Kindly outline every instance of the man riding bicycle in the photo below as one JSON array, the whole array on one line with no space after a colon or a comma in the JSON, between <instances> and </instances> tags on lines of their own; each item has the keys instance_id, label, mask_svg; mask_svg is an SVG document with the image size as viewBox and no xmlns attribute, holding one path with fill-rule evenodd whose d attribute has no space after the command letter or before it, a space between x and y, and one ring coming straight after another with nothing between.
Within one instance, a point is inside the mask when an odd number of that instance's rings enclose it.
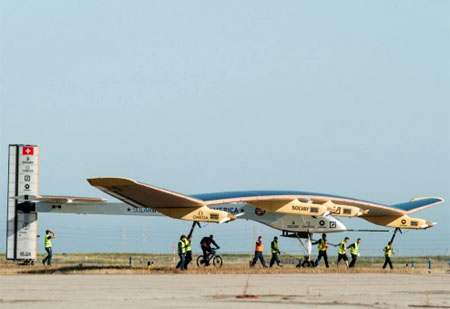
<instances>
[{"instance_id":1,"label":"man riding bicycle","mask_svg":"<svg viewBox=\"0 0 450 309\"><path fill-rule=\"evenodd\" d=\"M200 245L203 252L203 259L205 263L205 267L209 265L209 259L208 257L211 252L212 254L213 248L211 248L211 244L213 244L216 248L214 249L221 249L213 239L213 235L208 236L210 237L203 237L200 242Z\"/></svg>"}]
</instances>

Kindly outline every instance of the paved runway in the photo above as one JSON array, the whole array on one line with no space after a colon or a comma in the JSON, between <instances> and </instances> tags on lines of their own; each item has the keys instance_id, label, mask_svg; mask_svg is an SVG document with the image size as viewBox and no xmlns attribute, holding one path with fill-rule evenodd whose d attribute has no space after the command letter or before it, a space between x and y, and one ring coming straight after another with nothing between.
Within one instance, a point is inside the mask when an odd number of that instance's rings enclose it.
<instances>
[{"instance_id":1,"label":"paved runway","mask_svg":"<svg viewBox=\"0 0 450 309\"><path fill-rule=\"evenodd\" d=\"M138 307L167 308L274 308L292 308L297 307L311 308L350 307L354 308L418 307L429 307L450 308L450 274L430 275L368 274L325 274L221 275L155 275L17 275L0 277L0 306L15 308L87 308L96 307L109 308ZM240 299L235 297L244 293L260 296L253 299Z\"/></svg>"}]
</instances>

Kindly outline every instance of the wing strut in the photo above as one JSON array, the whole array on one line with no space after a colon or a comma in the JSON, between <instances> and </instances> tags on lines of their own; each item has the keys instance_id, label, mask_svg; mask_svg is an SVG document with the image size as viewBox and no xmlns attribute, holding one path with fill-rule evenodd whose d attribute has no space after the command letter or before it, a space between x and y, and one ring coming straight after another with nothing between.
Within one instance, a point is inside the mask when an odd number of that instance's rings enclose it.
<instances>
[{"instance_id":1,"label":"wing strut","mask_svg":"<svg viewBox=\"0 0 450 309\"><path fill-rule=\"evenodd\" d=\"M200 221L194 221L191 228L189 233L187 237L189 239L191 238L194 230L197 225L198 225L199 228L201 228L201 226L199 222Z\"/></svg>"},{"instance_id":2,"label":"wing strut","mask_svg":"<svg viewBox=\"0 0 450 309\"><path fill-rule=\"evenodd\" d=\"M402 233L402 232L400 228L395 228L394 232L390 241L393 242L395 238L397 232L399 231L401 235Z\"/></svg>"}]
</instances>

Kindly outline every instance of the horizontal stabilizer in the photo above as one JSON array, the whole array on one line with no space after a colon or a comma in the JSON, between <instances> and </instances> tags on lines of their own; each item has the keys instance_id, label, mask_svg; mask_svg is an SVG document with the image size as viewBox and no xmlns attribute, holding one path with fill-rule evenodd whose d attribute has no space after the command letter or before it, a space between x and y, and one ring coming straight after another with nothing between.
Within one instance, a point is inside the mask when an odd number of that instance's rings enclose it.
<instances>
[{"instance_id":1,"label":"horizontal stabilizer","mask_svg":"<svg viewBox=\"0 0 450 309\"><path fill-rule=\"evenodd\" d=\"M56 203L104 203L108 200L101 198L78 197L60 196L46 196L26 195L20 195L22 196L17 196L14 198L20 202L24 202L27 201L35 203L37 202Z\"/></svg>"}]
</instances>

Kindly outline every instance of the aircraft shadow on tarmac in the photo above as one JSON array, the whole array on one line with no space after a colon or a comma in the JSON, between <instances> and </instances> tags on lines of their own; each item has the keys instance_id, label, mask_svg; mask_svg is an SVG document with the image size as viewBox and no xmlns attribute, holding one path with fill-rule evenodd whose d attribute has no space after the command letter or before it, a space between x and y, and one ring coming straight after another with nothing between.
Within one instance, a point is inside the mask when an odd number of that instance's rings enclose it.
<instances>
[{"instance_id":1,"label":"aircraft shadow on tarmac","mask_svg":"<svg viewBox=\"0 0 450 309\"><path fill-rule=\"evenodd\" d=\"M83 271L85 272L103 270L127 270L133 268L129 266L122 266L118 265L114 266L108 265L100 266L102 265L89 265L85 266L81 265L74 265L72 266L57 267L51 268L37 269L29 270L25 270L19 273L26 274L53 274L57 273L61 274L65 274L73 272L78 272Z\"/></svg>"}]
</instances>

